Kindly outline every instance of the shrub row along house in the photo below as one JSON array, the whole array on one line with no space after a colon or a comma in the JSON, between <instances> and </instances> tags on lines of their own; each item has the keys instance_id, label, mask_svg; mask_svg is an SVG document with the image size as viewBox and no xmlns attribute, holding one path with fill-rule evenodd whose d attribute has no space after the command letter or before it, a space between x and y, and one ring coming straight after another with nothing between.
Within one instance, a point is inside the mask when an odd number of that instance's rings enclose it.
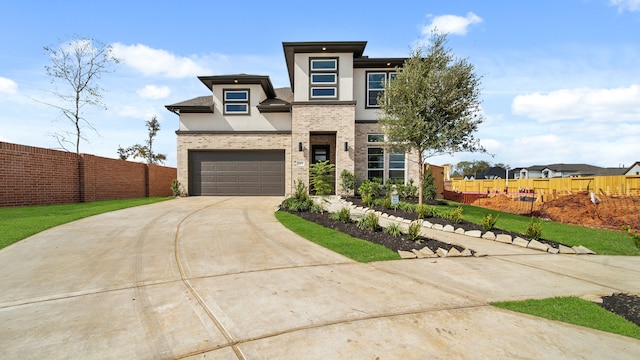
<instances>
[{"instance_id":1,"label":"shrub row along house","mask_svg":"<svg viewBox=\"0 0 640 360\"><path fill-rule=\"evenodd\" d=\"M377 119L379 110L378 100L384 91L384 84L395 77L396 69L404 64L405 58L370 58L363 55L367 42L284 42L283 47L291 88L274 88L268 76L241 74L197 77L213 94L165 106L179 116L179 129L177 133L177 156L178 178L189 195L290 195L298 179L309 184L309 164L328 160L335 165L335 176L345 170L354 173L359 181L366 179L395 179L405 182L418 179L417 153L410 154L398 153L383 146L384 136ZM335 181L334 192L340 189L339 181Z\"/></svg>"}]
</instances>

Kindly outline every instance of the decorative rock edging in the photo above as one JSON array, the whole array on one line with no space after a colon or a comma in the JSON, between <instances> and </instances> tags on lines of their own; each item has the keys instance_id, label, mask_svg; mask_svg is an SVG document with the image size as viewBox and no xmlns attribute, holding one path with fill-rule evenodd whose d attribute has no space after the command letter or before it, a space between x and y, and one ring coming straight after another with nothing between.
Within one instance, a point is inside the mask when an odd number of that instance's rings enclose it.
<instances>
[{"instance_id":1,"label":"decorative rock edging","mask_svg":"<svg viewBox=\"0 0 640 360\"><path fill-rule=\"evenodd\" d=\"M560 244L558 248L555 248L535 240L527 240L520 237L513 238L511 235L503 234L498 234L488 231L483 234L480 230L474 230L466 231L460 227L456 229L451 225L432 224L424 219L422 225L425 228L468 236L517 246L554 254L592 255L597 253L581 245L570 247ZM398 253L402 259L428 258L435 257L473 256L480 257L487 255L474 252L466 248L461 252L454 248L448 251L440 248L434 253L426 247L420 250L404 251L399 250ZM362 211L366 214L373 210L359 206L338 197L339 201L353 210ZM396 222L410 224L412 221L377 211L375 213L380 216ZM423 253L425 248L428 252Z\"/></svg>"}]
</instances>

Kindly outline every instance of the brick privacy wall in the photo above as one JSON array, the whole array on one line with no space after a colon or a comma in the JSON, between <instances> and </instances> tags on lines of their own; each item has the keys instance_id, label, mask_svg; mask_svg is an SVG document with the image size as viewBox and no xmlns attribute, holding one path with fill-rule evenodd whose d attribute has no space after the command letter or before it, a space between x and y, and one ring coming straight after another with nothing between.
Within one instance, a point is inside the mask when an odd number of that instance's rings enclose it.
<instances>
[{"instance_id":1,"label":"brick privacy wall","mask_svg":"<svg viewBox=\"0 0 640 360\"><path fill-rule=\"evenodd\" d=\"M45 204L53 204L74 203L80 201L78 189L78 156L74 153L58 151L0 142L0 207Z\"/></svg>"},{"instance_id":2,"label":"brick privacy wall","mask_svg":"<svg viewBox=\"0 0 640 360\"><path fill-rule=\"evenodd\" d=\"M152 197L157 197L172 196L173 194L171 187L172 180L177 178L177 170L176 168L153 165L148 165L148 192L147 196Z\"/></svg>"},{"instance_id":3,"label":"brick privacy wall","mask_svg":"<svg viewBox=\"0 0 640 360\"><path fill-rule=\"evenodd\" d=\"M147 193L146 182L146 164L106 158L83 154L84 164L84 202L103 200L107 200L125 198L137 198L146 197Z\"/></svg>"},{"instance_id":4,"label":"brick privacy wall","mask_svg":"<svg viewBox=\"0 0 640 360\"><path fill-rule=\"evenodd\" d=\"M171 180L176 177L176 169L106 158L85 154L78 156L74 153L0 142L0 207L72 203L125 198L152 196L168 196L172 194L170 188Z\"/></svg>"}]
</instances>

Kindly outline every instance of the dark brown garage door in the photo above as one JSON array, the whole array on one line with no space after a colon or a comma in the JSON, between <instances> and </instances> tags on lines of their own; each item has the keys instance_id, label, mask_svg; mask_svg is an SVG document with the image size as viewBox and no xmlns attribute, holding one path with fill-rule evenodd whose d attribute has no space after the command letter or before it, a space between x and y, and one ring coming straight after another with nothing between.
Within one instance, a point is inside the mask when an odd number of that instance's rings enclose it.
<instances>
[{"instance_id":1,"label":"dark brown garage door","mask_svg":"<svg viewBox=\"0 0 640 360\"><path fill-rule=\"evenodd\" d=\"M257 150L255 151L193 151L189 153L189 189L190 195L221 195L228 196L273 195L280 196L284 195L285 183L285 155L284 150Z\"/></svg>"}]
</instances>

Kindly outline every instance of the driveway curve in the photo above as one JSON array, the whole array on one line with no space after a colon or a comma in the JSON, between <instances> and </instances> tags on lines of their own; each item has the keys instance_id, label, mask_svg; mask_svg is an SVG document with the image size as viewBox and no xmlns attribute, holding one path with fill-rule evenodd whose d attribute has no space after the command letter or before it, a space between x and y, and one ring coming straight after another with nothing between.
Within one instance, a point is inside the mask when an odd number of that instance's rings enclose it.
<instances>
[{"instance_id":1,"label":"driveway curve","mask_svg":"<svg viewBox=\"0 0 640 360\"><path fill-rule=\"evenodd\" d=\"M44 231L0 251L0 359L81 358L120 359L293 359L360 358L364 359L481 358L635 358L640 351L640 342L629 338L490 308L488 301L517 298L608 293L615 291L640 292L640 263L634 258L595 257L585 258L526 254L490 256L484 258L432 259L359 264L298 237L279 224L272 213L281 197L197 197L180 199L98 215ZM616 281L607 281L605 275L617 273ZM592 270L603 278L588 276Z\"/></svg>"}]
</instances>

